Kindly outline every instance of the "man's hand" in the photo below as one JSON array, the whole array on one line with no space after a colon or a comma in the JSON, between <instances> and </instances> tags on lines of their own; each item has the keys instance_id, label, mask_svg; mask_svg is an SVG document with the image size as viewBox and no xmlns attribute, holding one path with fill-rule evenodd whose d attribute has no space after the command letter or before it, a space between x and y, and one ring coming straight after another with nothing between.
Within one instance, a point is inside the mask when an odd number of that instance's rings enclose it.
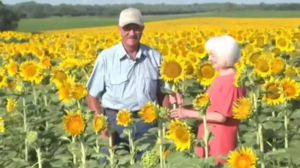
<instances>
[{"instance_id":1,"label":"man's hand","mask_svg":"<svg viewBox=\"0 0 300 168\"><path fill-rule=\"evenodd\" d=\"M178 93L174 93L169 95L169 100L171 104L175 104L182 105L183 104L183 100L182 96Z\"/></svg>"},{"instance_id":2,"label":"man's hand","mask_svg":"<svg viewBox=\"0 0 300 168\"><path fill-rule=\"evenodd\" d=\"M109 138L109 134L107 129L103 129L105 130L101 131L101 135L103 139L108 139Z\"/></svg>"}]
</instances>

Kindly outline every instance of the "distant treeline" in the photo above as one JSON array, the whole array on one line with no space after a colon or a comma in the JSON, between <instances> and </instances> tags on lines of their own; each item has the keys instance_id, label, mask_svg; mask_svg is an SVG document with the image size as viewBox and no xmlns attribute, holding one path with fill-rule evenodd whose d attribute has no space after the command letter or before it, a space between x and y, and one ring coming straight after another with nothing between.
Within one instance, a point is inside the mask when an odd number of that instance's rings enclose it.
<instances>
[{"instance_id":1,"label":"distant treeline","mask_svg":"<svg viewBox=\"0 0 300 168\"><path fill-rule=\"evenodd\" d=\"M59 5L41 4L31 1L29 2L20 3L13 5L6 5L8 9L10 9L18 14L20 18L44 18L54 16L115 16L119 15L120 11L125 8L130 6L135 7L141 10L144 15L159 15L182 14L196 13L207 12L218 12L231 11L254 10L263 10L267 11L276 10L298 10L300 13L300 3L268 4L263 3L252 5L228 3L213 3L197 4L197 3L186 5L154 4L156 5L144 4L140 3L127 5L128 4L116 5L73 5L63 4Z\"/></svg>"}]
</instances>

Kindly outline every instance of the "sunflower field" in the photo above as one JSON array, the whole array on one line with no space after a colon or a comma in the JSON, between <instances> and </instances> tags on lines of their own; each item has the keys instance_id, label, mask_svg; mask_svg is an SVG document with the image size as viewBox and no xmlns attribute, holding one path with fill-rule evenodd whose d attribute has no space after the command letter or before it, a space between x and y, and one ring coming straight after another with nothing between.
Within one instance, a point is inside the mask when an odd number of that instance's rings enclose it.
<instances>
[{"instance_id":1,"label":"sunflower field","mask_svg":"<svg viewBox=\"0 0 300 168\"><path fill-rule=\"evenodd\" d=\"M119 34L109 28L106 32L99 31L91 33L68 31L49 32L36 34L19 32L0 32L0 109L0 167L7 168L97 168L101 167L120 168L139 167L152 168L179 168L185 166L191 168L209 168L215 165L214 158L209 156L207 152L207 143L213 136L205 125L205 134L203 139L195 139L199 122L194 120L168 120L169 109L161 107L154 102L147 102L139 113L140 117L145 122L157 122L158 128L153 129L144 137L137 140L132 138L133 126L138 120L132 116L127 109L121 109L117 116L118 125L126 127L123 136L128 138L129 146L129 151L118 150L118 146L112 146L112 139L102 140L99 132L107 128L111 134L113 130L108 124L104 115L95 116L88 109L85 99L87 92L85 85L92 71L95 60L99 53L104 49L114 45L120 41ZM227 34L231 35L239 42L242 49L242 59L236 65L237 71L235 85L245 85L247 89L247 96L238 100L233 107L233 116L241 121L238 137L238 148L222 158L229 162L222 167L241 168L273 168L280 167L295 168L300 166L300 160L298 154L300 150L300 106L299 102L300 86L299 82L300 48L300 30L297 26L281 27L277 24L285 25L277 20L267 20L271 25L265 27L257 26L263 24L262 20L257 21L255 26L242 19L238 23L244 22L253 26L248 28L232 26L233 20L219 22L209 17L206 22L211 20L213 29L208 29L209 23L202 29L200 25L189 24L185 27L178 28L170 23L166 24L160 23L162 28L170 26L168 30L159 30L157 26L150 26L143 36L142 42L158 50L164 57L160 71L163 79L171 84L172 90L163 90L168 93L176 91L182 93L186 100L184 105L198 109L200 115L205 115L205 110L209 104L209 100L205 91L210 85L218 74L207 60L207 53L204 48L205 41L212 36ZM194 153L195 146L204 146L206 153L205 158L200 158ZM137 162L134 158L137 151L146 151L141 160ZM157 136L157 140L150 143L143 142L147 136ZM100 148L107 146L111 155L107 156L100 152ZM107 165L100 165L100 157L106 157L109 161ZM216 28L218 23L227 28Z\"/></svg>"}]
</instances>

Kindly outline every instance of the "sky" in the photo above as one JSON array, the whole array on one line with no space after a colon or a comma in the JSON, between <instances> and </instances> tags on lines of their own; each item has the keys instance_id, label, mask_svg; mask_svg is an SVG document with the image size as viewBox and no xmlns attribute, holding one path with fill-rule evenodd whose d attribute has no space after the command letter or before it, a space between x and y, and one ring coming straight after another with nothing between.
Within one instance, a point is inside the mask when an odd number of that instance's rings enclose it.
<instances>
[{"instance_id":1,"label":"sky","mask_svg":"<svg viewBox=\"0 0 300 168\"><path fill-rule=\"evenodd\" d=\"M269 3L300 3L300 0L247 0L197 0L150 0L152 1L147 1L147 4L165 3L168 4L180 4L201 3L206 3L211 2L209 3L215 2L220 3L229 2L236 3L253 4L257 4L263 2L268 4ZM141 3L146 1L144 0L35 0L35 2L40 3L49 3L55 5L63 3L70 4L111 4L126 3L130 4L131 3ZM29 1L31 0L3 0L1 1L5 4L12 4Z\"/></svg>"}]
</instances>

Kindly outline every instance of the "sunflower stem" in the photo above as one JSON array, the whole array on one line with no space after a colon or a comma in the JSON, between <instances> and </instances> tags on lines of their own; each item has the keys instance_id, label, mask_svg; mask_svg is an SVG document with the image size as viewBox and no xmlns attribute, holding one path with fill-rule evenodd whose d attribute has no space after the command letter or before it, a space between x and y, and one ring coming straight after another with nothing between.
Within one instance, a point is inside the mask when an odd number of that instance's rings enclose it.
<instances>
[{"instance_id":1,"label":"sunflower stem","mask_svg":"<svg viewBox=\"0 0 300 168\"><path fill-rule=\"evenodd\" d=\"M113 137L111 131L108 131L109 135L109 152L110 156L109 154L110 160L109 158L110 163L110 167L113 168L114 168L114 158L113 143Z\"/></svg>"},{"instance_id":2,"label":"sunflower stem","mask_svg":"<svg viewBox=\"0 0 300 168\"><path fill-rule=\"evenodd\" d=\"M82 141L80 142L81 146L81 154L82 156L81 155L82 168L86 168L86 150Z\"/></svg>"},{"instance_id":3,"label":"sunflower stem","mask_svg":"<svg viewBox=\"0 0 300 168\"><path fill-rule=\"evenodd\" d=\"M287 102L286 100L284 105L285 105L284 117L284 121L285 135L283 136L285 136L284 140L284 144L285 148L288 148L289 147L288 136L288 121L289 123L288 114L287 106Z\"/></svg>"},{"instance_id":4,"label":"sunflower stem","mask_svg":"<svg viewBox=\"0 0 300 168\"><path fill-rule=\"evenodd\" d=\"M76 165L76 156L74 152L72 153L73 159L73 164ZM74 145L76 141L75 136L72 136L72 144Z\"/></svg>"},{"instance_id":5,"label":"sunflower stem","mask_svg":"<svg viewBox=\"0 0 300 168\"><path fill-rule=\"evenodd\" d=\"M40 148L37 148L36 151L38 162L38 168L42 168L42 164L41 153Z\"/></svg>"},{"instance_id":6,"label":"sunflower stem","mask_svg":"<svg viewBox=\"0 0 300 168\"><path fill-rule=\"evenodd\" d=\"M261 168L265 168L264 159L264 146L263 133L263 129L262 125L259 120L258 108L258 104L257 99L255 94L253 95L254 109L255 115L255 119L257 126L258 131L259 143L261 155L262 157Z\"/></svg>"},{"instance_id":7,"label":"sunflower stem","mask_svg":"<svg viewBox=\"0 0 300 168\"><path fill-rule=\"evenodd\" d=\"M161 122L159 122L158 125L159 130L158 131L158 139L159 137L158 141L159 145L160 159L160 168L165 168L165 159L163 155L164 155L164 147L162 143L163 141L164 136L163 133L163 126Z\"/></svg>"},{"instance_id":8,"label":"sunflower stem","mask_svg":"<svg viewBox=\"0 0 300 168\"><path fill-rule=\"evenodd\" d=\"M43 94L44 103L45 107L48 106L48 103L46 94ZM47 130L48 126L48 121L45 121L45 125L46 125L45 127Z\"/></svg>"},{"instance_id":9,"label":"sunflower stem","mask_svg":"<svg viewBox=\"0 0 300 168\"><path fill-rule=\"evenodd\" d=\"M24 126L23 130L26 134L27 130L27 122L26 107L26 100L27 99L23 98L23 122ZM25 147L24 151L25 159L26 163L28 160L28 144L26 139L25 137L25 141L24 144L25 142Z\"/></svg>"},{"instance_id":10,"label":"sunflower stem","mask_svg":"<svg viewBox=\"0 0 300 168\"><path fill-rule=\"evenodd\" d=\"M36 105L37 103L37 101L36 90L34 86L32 86L33 96L33 104Z\"/></svg>"},{"instance_id":11,"label":"sunflower stem","mask_svg":"<svg viewBox=\"0 0 300 168\"><path fill-rule=\"evenodd\" d=\"M203 120L204 134L204 138L205 152L205 158L208 158L208 136L207 123L206 116L204 115L202 116Z\"/></svg>"},{"instance_id":12,"label":"sunflower stem","mask_svg":"<svg viewBox=\"0 0 300 168\"><path fill-rule=\"evenodd\" d=\"M133 142L132 131L130 128L128 132L128 136L130 148L131 159L130 162L131 165L135 164L135 147Z\"/></svg>"}]
</instances>

